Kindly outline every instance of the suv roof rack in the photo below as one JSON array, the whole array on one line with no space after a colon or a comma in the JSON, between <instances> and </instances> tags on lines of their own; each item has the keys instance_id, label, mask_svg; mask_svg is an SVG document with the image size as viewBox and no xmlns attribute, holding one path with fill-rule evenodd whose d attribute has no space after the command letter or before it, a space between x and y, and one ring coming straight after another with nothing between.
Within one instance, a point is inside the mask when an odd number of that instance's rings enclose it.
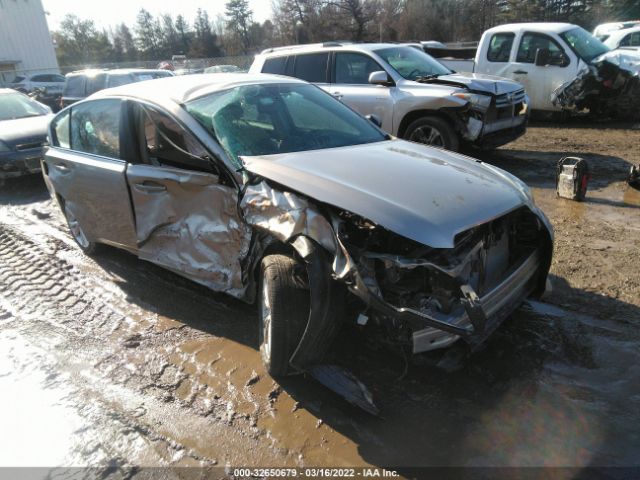
<instances>
[{"instance_id":1,"label":"suv roof rack","mask_svg":"<svg viewBox=\"0 0 640 480\"><path fill-rule=\"evenodd\" d=\"M325 41L327 42L292 45L280 47L274 47L263 50L261 54L271 53L281 51L294 50L306 48L311 47L317 47L315 48L324 47L330 47L341 46L347 44L351 44L354 42L346 41Z\"/></svg>"}]
</instances>

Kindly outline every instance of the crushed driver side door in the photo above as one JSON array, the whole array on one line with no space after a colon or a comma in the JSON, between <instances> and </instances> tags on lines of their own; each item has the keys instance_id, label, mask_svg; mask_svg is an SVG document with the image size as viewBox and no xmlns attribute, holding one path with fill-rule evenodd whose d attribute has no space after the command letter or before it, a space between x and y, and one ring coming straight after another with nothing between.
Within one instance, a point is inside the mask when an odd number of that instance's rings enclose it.
<instances>
[{"instance_id":1,"label":"crushed driver side door","mask_svg":"<svg viewBox=\"0 0 640 480\"><path fill-rule=\"evenodd\" d=\"M237 208L238 194L235 184L221 181L224 172L218 171L208 158L208 153L192 134L169 114L149 105L130 102L131 113L130 118L134 125L140 151L140 162L128 164L126 174L134 209L139 257L164 267L214 290L224 292L242 298L246 288L243 284L241 263L248 253L251 234L249 227L240 219Z\"/></svg>"}]
</instances>

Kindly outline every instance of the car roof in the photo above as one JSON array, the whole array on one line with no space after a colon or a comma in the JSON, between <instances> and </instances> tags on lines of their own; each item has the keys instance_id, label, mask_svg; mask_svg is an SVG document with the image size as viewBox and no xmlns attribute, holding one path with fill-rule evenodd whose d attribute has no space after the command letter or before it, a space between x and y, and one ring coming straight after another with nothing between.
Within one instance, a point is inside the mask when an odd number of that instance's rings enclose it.
<instances>
[{"instance_id":1,"label":"car roof","mask_svg":"<svg viewBox=\"0 0 640 480\"><path fill-rule=\"evenodd\" d=\"M0 94L18 93L21 93L16 90L9 88L0 88Z\"/></svg>"},{"instance_id":2,"label":"car roof","mask_svg":"<svg viewBox=\"0 0 640 480\"><path fill-rule=\"evenodd\" d=\"M161 72L167 72L167 70L159 69L130 68L124 68L122 69L88 69L76 71L67 74L67 76L86 75L94 75L99 73L114 74L142 73Z\"/></svg>"},{"instance_id":3,"label":"car roof","mask_svg":"<svg viewBox=\"0 0 640 480\"><path fill-rule=\"evenodd\" d=\"M306 84L307 82L290 77L266 74L230 73L213 73L179 76L174 76L129 84L96 92L89 98L106 98L116 96L130 97L162 104L169 99L176 103L181 104L208 94L242 85L277 83L285 83Z\"/></svg>"},{"instance_id":4,"label":"car roof","mask_svg":"<svg viewBox=\"0 0 640 480\"><path fill-rule=\"evenodd\" d=\"M497 26L487 30L485 33L494 33L507 31L512 32L530 31L533 30L545 33L554 33L558 34L577 27L577 25L568 23L554 22L531 22L529 23L514 23Z\"/></svg>"},{"instance_id":5,"label":"car roof","mask_svg":"<svg viewBox=\"0 0 640 480\"><path fill-rule=\"evenodd\" d=\"M637 26L621 29L616 30L611 32L609 32L609 39L614 40L619 40L631 33L640 32L640 25Z\"/></svg>"},{"instance_id":6,"label":"car roof","mask_svg":"<svg viewBox=\"0 0 640 480\"><path fill-rule=\"evenodd\" d=\"M272 56L289 55L299 53L308 53L326 50L337 50L360 51L370 52L382 48L386 48L403 46L407 46L406 44L390 43L364 43L342 42L327 42L323 43L307 44L271 48L262 51L260 55Z\"/></svg>"}]
</instances>

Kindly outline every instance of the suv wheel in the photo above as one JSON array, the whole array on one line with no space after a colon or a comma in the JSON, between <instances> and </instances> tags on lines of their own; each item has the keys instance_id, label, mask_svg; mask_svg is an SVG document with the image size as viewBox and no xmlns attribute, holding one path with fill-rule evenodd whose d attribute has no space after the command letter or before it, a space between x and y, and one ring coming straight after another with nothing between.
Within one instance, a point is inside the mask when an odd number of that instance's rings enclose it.
<instances>
[{"instance_id":1,"label":"suv wheel","mask_svg":"<svg viewBox=\"0 0 640 480\"><path fill-rule=\"evenodd\" d=\"M441 118L433 117L422 117L409 125L404 134L404 139L415 142L439 148L442 148L453 151L458 151L459 147L459 140L458 136L447 122Z\"/></svg>"},{"instance_id":2,"label":"suv wheel","mask_svg":"<svg viewBox=\"0 0 640 480\"><path fill-rule=\"evenodd\" d=\"M85 254L90 255L96 252L96 243L88 240L79 222L66 205L64 207L64 214L71 234L74 240Z\"/></svg>"},{"instance_id":3,"label":"suv wheel","mask_svg":"<svg viewBox=\"0 0 640 480\"><path fill-rule=\"evenodd\" d=\"M301 338L309 316L310 306L309 292L305 266L288 256L279 254L265 256L261 264L261 281L258 301L260 328L259 334L261 356L267 370L272 377L282 376L292 373L289 365L289 361Z\"/></svg>"}]
</instances>

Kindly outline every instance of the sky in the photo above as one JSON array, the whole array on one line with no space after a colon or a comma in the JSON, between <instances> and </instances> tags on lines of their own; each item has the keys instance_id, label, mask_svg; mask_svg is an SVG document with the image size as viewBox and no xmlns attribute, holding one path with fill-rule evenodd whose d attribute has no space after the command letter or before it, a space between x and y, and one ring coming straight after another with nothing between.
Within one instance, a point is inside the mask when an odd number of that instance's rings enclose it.
<instances>
[{"instance_id":1,"label":"sky","mask_svg":"<svg viewBox=\"0 0 640 480\"><path fill-rule=\"evenodd\" d=\"M145 8L155 16L162 13L169 13L175 16L181 14L192 24L198 8L206 9L213 20L217 14L224 14L226 0L125 0L42 0L44 11L48 12L47 19L50 30L57 30L66 14L72 13L83 19L92 19L98 28L107 28L123 22L130 26L135 24L137 14L141 8ZM271 0L249 0L255 21L262 22L271 16Z\"/></svg>"}]
</instances>

